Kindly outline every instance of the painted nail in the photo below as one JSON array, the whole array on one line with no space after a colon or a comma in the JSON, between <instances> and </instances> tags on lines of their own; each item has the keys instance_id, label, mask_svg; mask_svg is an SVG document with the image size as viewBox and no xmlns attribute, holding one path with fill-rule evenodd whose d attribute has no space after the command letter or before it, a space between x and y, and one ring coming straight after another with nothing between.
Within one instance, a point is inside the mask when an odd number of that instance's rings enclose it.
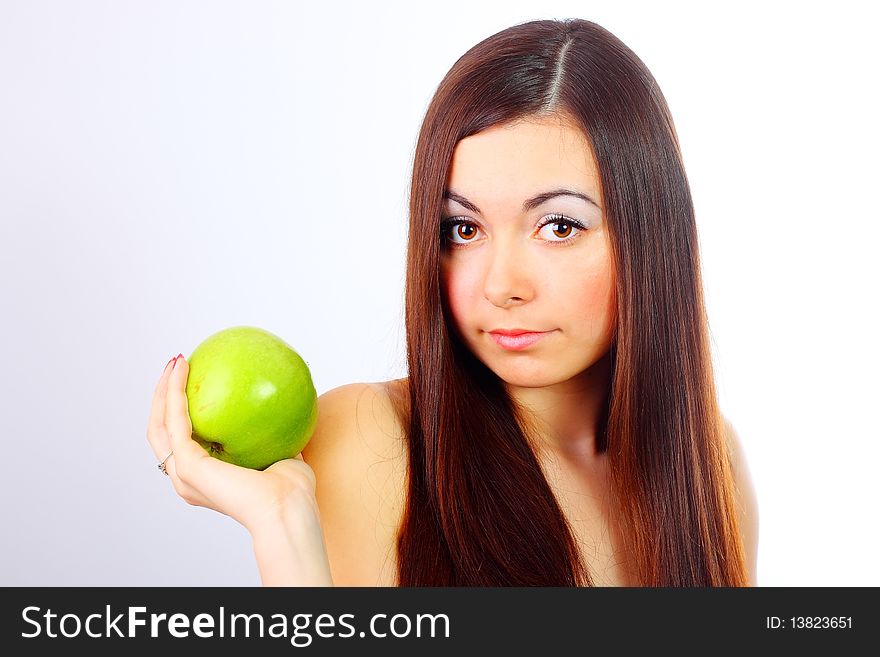
<instances>
[{"instance_id":1,"label":"painted nail","mask_svg":"<svg viewBox=\"0 0 880 657\"><path fill-rule=\"evenodd\" d=\"M175 358L171 358L166 364L165 369L166 371L170 365L175 361Z\"/></svg>"}]
</instances>

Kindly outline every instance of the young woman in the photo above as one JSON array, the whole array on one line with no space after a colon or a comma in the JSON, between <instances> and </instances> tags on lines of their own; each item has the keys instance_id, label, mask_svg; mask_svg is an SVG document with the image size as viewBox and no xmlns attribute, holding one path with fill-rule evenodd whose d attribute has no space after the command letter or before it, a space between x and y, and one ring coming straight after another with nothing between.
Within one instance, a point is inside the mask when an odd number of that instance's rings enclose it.
<instances>
[{"instance_id":1,"label":"young woman","mask_svg":"<svg viewBox=\"0 0 880 657\"><path fill-rule=\"evenodd\" d=\"M188 365L180 357L167 366L156 388L147 438L183 499L234 517L250 531L264 585L539 586L738 586L755 584L757 517L754 494L736 435L719 413L712 372L693 209L673 124L662 94L644 64L618 39L592 22L573 20L532 22L507 29L478 44L457 61L439 86L425 117L417 144L411 190L406 285L407 378L382 383L345 385L319 397L319 425L303 454L257 472L214 460L192 439L184 392Z\"/></svg>"}]
</instances>

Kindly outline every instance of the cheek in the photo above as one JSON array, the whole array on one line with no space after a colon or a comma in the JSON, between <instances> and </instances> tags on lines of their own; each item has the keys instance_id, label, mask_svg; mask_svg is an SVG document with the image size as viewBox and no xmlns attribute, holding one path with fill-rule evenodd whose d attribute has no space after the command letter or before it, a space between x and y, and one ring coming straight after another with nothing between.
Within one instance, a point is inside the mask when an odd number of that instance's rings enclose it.
<instances>
[{"instance_id":1,"label":"cheek","mask_svg":"<svg viewBox=\"0 0 880 657\"><path fill-rule=\"evenodd\" d=\"M478 297L479 283L476 276L469 273L467 268L457 268L454 273L448 268L443 268L441 272L444 298L454 324L460 331L466 326L467 318L474 317Z\"/></svg>"},{"instance_id":2,"label":"cheek","mask_svg":"<svg viewBox=\"0 0 880 657\"><path fill-rule=\"evenodd\" d=\"M616 294L614 277L609 266L588 272L577 287L571 290L568 296L569 302L562 306L571 308L571 331L580 337L591 342L609 343L616 325Z\"/></svg>"}]
</instances>

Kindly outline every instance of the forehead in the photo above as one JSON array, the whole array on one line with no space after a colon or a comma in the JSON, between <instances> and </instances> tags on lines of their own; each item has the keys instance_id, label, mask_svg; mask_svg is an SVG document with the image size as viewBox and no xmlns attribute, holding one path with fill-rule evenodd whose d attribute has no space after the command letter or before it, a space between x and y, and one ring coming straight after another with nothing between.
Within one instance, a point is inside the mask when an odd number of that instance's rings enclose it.
<instances>
[{"instance_id":1,"label":"forehead","mask_svg":"<svg viewBox=\"0 0 880 657\"><path fill-rule=\"evenodd\" d=\"M524 196L536 191L566 186L580 189L598 199L600 186L598 171L589 142L581 130L569 119L555 115L543 117L533 117L512 123L494 126L460 141L454 150L448 184L449 188L464 194L519 193Z\"/></svg>"}]
</instances>

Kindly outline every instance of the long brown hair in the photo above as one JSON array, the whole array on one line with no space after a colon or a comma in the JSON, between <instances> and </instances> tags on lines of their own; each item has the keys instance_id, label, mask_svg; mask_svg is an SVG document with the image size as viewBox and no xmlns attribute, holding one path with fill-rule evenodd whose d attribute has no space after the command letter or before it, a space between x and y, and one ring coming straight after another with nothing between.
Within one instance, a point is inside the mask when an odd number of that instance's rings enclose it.
<instances>
[{"instance_id":1,"label":"long brown hair","mask_svg":"<svg viewBox=\"0 0 880 657\"><path fill-rule=\"evenodd\" d=\"M485 39L460 58L441 82L424 118L416 149L410 197L409 244L407 255L406 320L409 385L407 428L409 475L406 506L398 543L398 581L401 586L572 586L593 584L573 534L533 452L515 406L501 380L464 347L452 328L441 290L439 219L453 151L459 140L492 126L536 114L563 113L576 121L591 144L601 176L602 198L616 274L617 319L608 402L597 443L607 456L612 489L639 586L740 586L748 583L733 494L734 488L713 378L692 201L672 120L656 81L638 57L618 39L598 25L583 20L545 21L519 24Z\"/></svg>"}]
</instances>

